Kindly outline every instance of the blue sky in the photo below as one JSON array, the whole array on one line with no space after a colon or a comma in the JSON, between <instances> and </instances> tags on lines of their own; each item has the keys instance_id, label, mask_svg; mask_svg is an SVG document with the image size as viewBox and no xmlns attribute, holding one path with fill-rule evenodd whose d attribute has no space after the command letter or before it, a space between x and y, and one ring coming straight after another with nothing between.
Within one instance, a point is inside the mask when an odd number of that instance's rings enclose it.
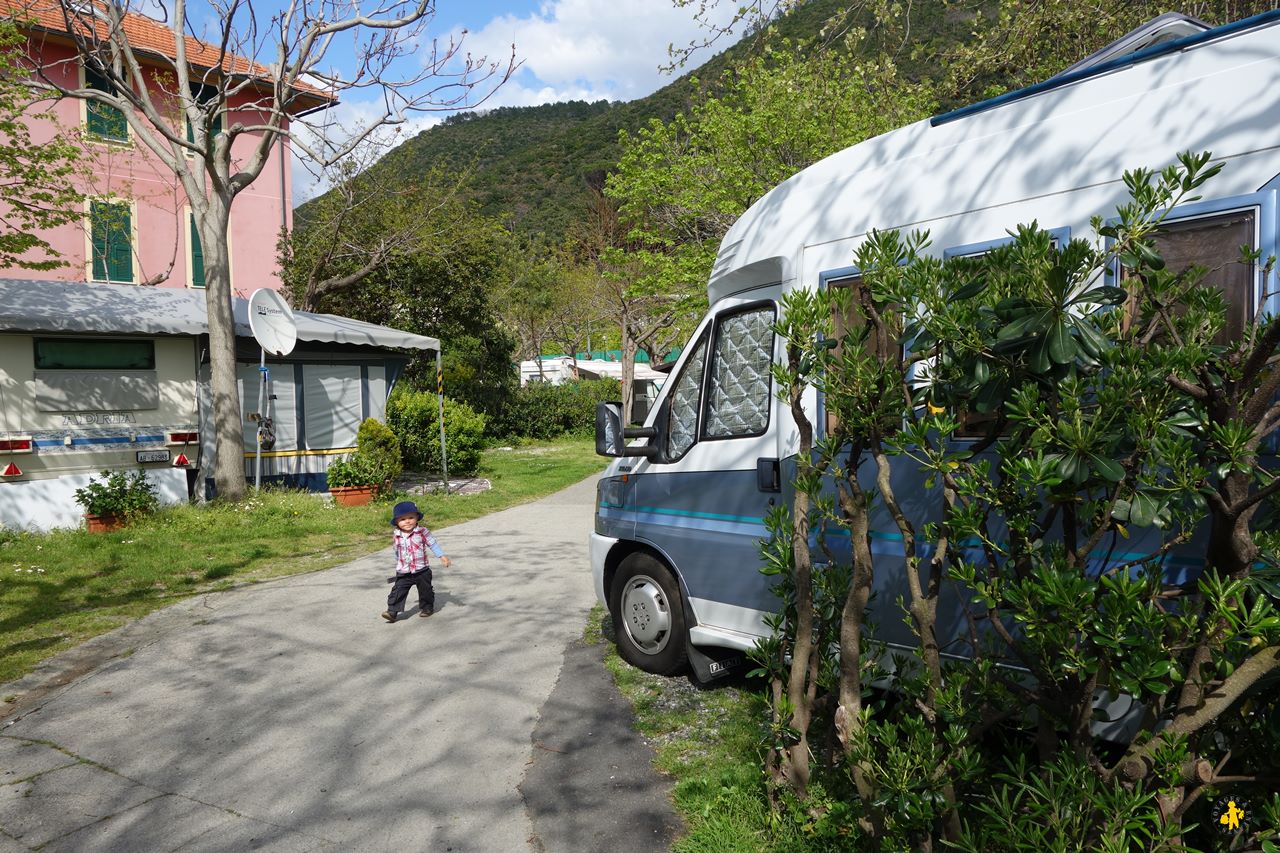
<instances>
[{"instance_id":1,"label":"blue sky","mask_svg":"<svg viewBox=\"0 0 1280 853\"><path fill-rule=\"evenodd\" d=\"M436 14L425 36L445 41L465 31L463 46L473 54L497 58L508 57L514 43L516 58L523 63L516 75L486 100L482 107L527 106L577 99L627 101L647 95L672 79L658 69L669 61L668 46L684 46L704 34L694 17L696 6L679 8L670 0L439 0ZM348 93L332 118L350 121L373 109L373 100L362 101L355 93ZM298 164L294 170L295 204L305 201L317 191L316 181ZM405 125L399 138L408 138L442 121L446 114L419 114ZM714 14L725 21L739 5L733 0L725 0ZM328 57L340 67L343 55L334 50ZM694 62L706 61L705 51Z\"/></svg>"}]
</instances>

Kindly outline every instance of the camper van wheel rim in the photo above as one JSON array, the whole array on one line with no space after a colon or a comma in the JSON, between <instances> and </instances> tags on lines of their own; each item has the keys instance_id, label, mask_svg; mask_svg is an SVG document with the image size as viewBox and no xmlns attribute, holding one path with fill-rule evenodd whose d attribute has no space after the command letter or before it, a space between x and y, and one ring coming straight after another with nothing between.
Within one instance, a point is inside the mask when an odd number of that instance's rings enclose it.
<instances>
[{"instance_id":1,"label":"camper van wheel rim","mask_svg":"<svg viewBox=\"0 0 1280 853\"><path fill-rule=\"evenodd\" d=\"M621 597L620 615L624 629L637 648L648 654L658 654L666 647L671 635L671 613L667 598L660 584L655 579L639 573L628 581Z\"/></svg>"},{"instance_id":2,"label":"camper van wheel rim","mask_svg":"<svg viewBox=\"0 0 1280 853\"><path fill-rule=\"evenodd\" d=\"M646 672L661 675L675 675L687 666L687 642L683 601L678 581L667 564L647 552L634 552L622 559L609 587L609 608L619 655L629 663Z\"/></svg>"}]
</instances>

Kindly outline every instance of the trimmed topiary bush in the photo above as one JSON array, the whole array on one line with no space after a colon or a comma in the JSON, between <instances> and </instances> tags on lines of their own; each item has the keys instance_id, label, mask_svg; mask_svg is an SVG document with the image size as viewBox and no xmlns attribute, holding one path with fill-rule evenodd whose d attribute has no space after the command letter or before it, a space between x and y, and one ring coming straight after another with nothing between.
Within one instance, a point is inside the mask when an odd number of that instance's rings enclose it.
<instances>
[{"instance_id":1,"label":"trimmed topiary bush","mask_svg":"<svg viewBox=\"0 0 1280 853\"><path fill-rule=\"evenodd\" d=\"M387 401L387 424L399 439L404 462L410 469L434 472L441 471L439 437L438 402L435 393L404 390L397 388ZM446 449L450 476L474 476L478 471L484 443L485 417L463 403L445 398Z\"/></svg>"}]
</instances>

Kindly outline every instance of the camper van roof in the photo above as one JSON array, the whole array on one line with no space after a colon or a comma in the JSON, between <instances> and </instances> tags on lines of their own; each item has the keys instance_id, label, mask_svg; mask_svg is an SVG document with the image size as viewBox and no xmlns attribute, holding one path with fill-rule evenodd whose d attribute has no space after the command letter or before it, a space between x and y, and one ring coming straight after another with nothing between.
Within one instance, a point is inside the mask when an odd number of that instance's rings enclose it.
<instances>
[{"instance_id":1,"label":"camper van roof","mask_svg":"<svg viewBox=\"0 0 1280 853\"><path fill-rule=\"evenodd\" d=\"M1211 195L1222 199L1256 192L1280 173L1280 149L1275 148L1274 117L1280 104L1280 14L1279 10L1192 38L1196 46L1126 65L1104 76L1089 68L1079 82L940 124L926 119L856 143L807 167L763 194L724 234L706 289L711 302L761 286L816 287L822 277L850 271L856 249L874 229L922 233L938 253L1002 238L1015 223L1035 221L1068 237L1087 234L1091 215L1105 215L1128 198L1122 178L1125 169L1167 166L1183 151L1208 151L1233 163L1213 180Z\"/></svg>"},{"instance_id":2,"label":"camper van roof","mask_svg":"<svg viewBox=\"0 0 1280 853\"><path fill-rule=\"evenodd\" d=\"M1152 20L1045 81L1022 88L933 117L929 122L936 126L1092 77L1241 31L1280 20L1280 8L1212 29L1197 19L1175 13L1167 13Z\"/></svg>"},{"instance_id":3,"label":"camper van roof","mask_svg":"<svg viewBox=\"0 0 1280 853\"><path fill-rule=\"evenodd\" d=\"M205 297L202 291L127 285L89 284L82 282L57 282L17 279L0 279L0 331L25 332L173 335L198 335L208 333ZM440 345L437 339L334 315L295 311L298 338L305 341L439 351ZM249 338L253 337L248 321L248 300L233 299L236 336Z\"/></svg>"}]
</instances>

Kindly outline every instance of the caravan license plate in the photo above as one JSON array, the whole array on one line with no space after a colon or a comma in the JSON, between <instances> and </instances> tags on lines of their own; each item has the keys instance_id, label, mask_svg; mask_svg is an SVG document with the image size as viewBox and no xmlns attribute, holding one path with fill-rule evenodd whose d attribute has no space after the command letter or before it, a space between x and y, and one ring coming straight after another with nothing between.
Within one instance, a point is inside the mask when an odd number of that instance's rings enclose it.
<instances>
[{"instance_id":1,"label":"caravan license plate","mask_svg":"<svg viewBox=\"0 0 1280 853\"><path fill-rule=\"evenodd\" d=\"M170 451L166 449L164 450L158 450L136 451L136 459L138 463L159 462L168 462L170 459Z\"/></svg>"}]
</instances>

